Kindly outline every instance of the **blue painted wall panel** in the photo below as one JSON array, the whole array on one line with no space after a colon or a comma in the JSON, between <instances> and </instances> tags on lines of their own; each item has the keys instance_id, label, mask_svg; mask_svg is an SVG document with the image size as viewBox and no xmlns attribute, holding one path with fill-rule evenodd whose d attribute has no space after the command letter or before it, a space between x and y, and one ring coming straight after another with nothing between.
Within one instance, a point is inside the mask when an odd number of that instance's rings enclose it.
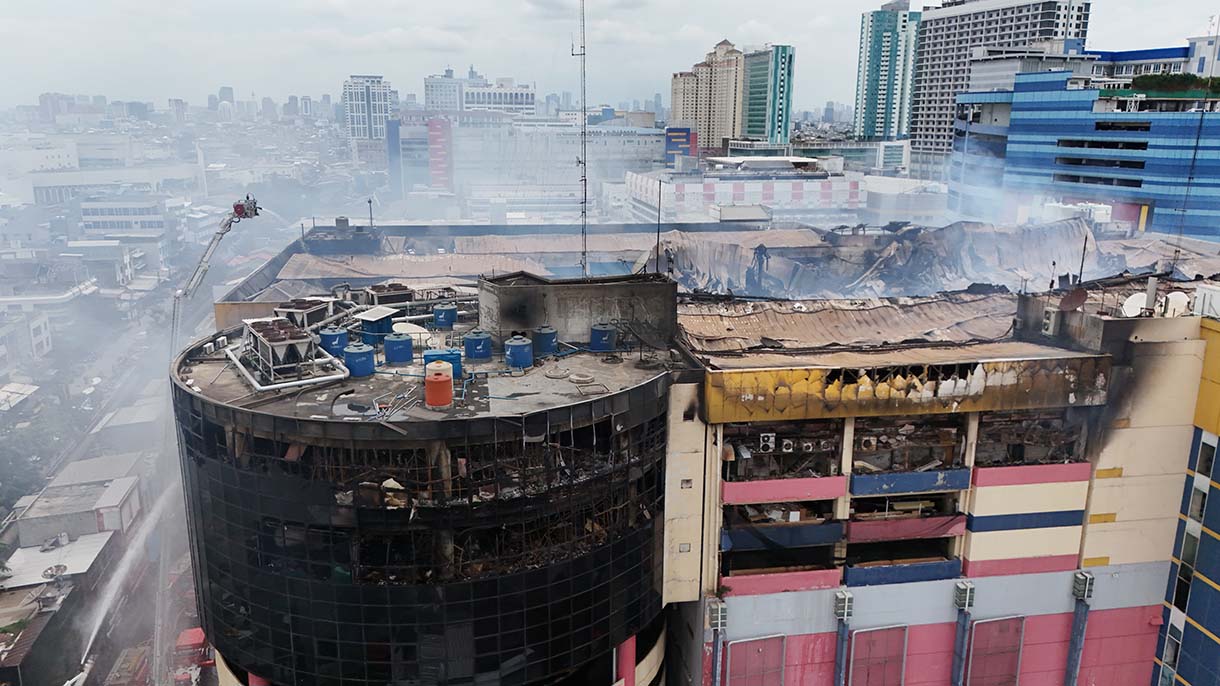
<instances>
[{"instance_id":1,"label":"blue painted wall panel","mask_svg":"<svg viewBox=\"0 0 1220 686\"><path fill-rule=\"evenodd\" d=\"M950 470L921 472L906 472L860 475L853 475L849 484L852 495L887 495L908 493L952 491L970 489L970 469Z\"/></svg>"},{"instance_id":2,"label":"blue painted wall panel","mask_svg":"<svg viewBox=\"0 0 1220 686\"><path fill-rule=\"evenodd\" d=\"M974 532L984 532L1044 528L1078 526L1083 524L1085 511L1083 510L982 516L967 515L967 530Z\"/></svg>"},{"instance_id":3,"label":"blue painted wall panel","mask_svg":"<svg viewBox=\"0 0 1220 686\"><path fill-rule=\"evenodd\" d=\"M847 567L844 571L844 581L847 586L863 586L917 582L957 578L961 572L961 560L947 560L945 561L873 567Z\"/></svg>"},{"instance_id":4,"label":"blue painted wall panel","mask_svg":"<svg viewBox=\"0 0 1220 686\"><path fill-rule=\"evenodd\" d=\"M770 525L758 527L741 527L721 531L721 549L725 551L733 550L740 551L803 547L833 544L843 540L844 526L840 521L821 524L800 524Z\"/></svg>"}]
</instances>

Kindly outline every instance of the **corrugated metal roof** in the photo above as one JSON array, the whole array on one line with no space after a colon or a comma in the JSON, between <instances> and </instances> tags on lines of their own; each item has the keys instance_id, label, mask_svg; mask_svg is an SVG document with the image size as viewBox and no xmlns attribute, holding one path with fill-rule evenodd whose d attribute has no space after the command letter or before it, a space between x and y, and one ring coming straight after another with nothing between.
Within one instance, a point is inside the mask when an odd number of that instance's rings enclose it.
<instances>
[{"instance_id":1,"label":"corrugated metal roof","mask_svg":"<svg viewBox=\"0 0 1220 686\"><path fill-rule=\"evenodd\" d=\"M48 486L54 487L103 481L108 481L132 474L143 455L139 453L124 453L94 458L78 460L67 464Z\"/></svg>"},{"instance_id":2,"label":"corrugated metal roof","mask_svg":"<svg viewBox=\"0 0 1220 686\"><path fill-rule=\"evenodd\" d=\"M679 307L679 322L684 340L696 353L739 352L762 349L781 350L806 350L822 348L861 348L916 343L965 342L1006 338L1016 311L1016 295L1005 293L980 295L961 293L949 293L925 298L899 298L856 300L823 300L776 302L749 302L684 304Z\"/></svg>"},{"instance_id":3,"label":"corrugated metal roof","mask_svg":"<svg viewBox=\"0 0 1220 686\"><path fill-rule=\"evenodd\" d=\"M535 260L497 255L477 255L453 254L426 256L394 255L352 255L337 259L308 254L298 254L291 257L277 275L279 280L341 278L381 278L385 277L424 278L472 276L497 272L529 271L534 273L549 274L548 270Z\"/></svg>"},{"instance_id":4,"label":"corrugated metal roof","mask_svg":"<svg viewBox=\"0 0 1220 686\"><path fill-rule=\"evenodd\" d=\"M971 364L1010 360L1054 359L1089 357L1093 355L1061 348L1014 340L1000 342L935 346L929 345L879 350L827 350L818 352L789 354L779 353L754 353L742 355L712 355L705 359L713 368L724 369L779 368L788 367L817 367L859 369L911 365L952 364Z\"/></svg>"}]
</instances>

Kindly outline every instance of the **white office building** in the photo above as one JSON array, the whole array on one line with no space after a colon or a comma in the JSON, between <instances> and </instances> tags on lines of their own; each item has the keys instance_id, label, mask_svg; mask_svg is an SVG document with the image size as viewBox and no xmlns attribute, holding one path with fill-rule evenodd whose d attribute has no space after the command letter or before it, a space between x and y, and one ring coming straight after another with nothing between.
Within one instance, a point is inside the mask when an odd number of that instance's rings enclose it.
<instances>
[{"instance_id":1,"label":"white office building","mask_svg":"<svg viewBox=\"0 0 1220 686\"><path fill-rule=\"evenodd\" d=\"M386 129L385 122L391 114L396 96L389 82L379 75L353 75L344 82L342 97L347 135L354 140L384 140Z\"/></svg>"},{"instance_id":2,"label":"white office building","mask_svg":"<svg viewBox=\"0 0 1220 686\"><path fill-rule=\"evenodd\" d=\"M1041 41L1061 39L1086 39L1091 5L1087 0L948 0L942 7L925 10L922 15L917 46L911 120L912 160L912 175L927 179L942 179L952 147L955 100L957 95L968 90L970 83L970 60L974 48L984 46L1022 46Z\"/></svg>"}]
</instances>

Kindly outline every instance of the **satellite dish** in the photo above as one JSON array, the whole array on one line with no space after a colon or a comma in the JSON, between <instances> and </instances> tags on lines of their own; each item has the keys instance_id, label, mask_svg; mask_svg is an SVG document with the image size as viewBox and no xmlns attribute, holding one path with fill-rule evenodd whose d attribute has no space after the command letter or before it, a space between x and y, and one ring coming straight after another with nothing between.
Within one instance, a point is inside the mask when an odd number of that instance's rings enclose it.
<instances>
[{"instance_id":1,"label":"satellite dish","mask_svg":"<svg viewBox=\"0 0 1220 686\"><path fill-rule=\"evenodd\" d=\"M42 573L42 577L48 580L52 580L62 576L63 574L67 572L67 566L63 564L57 564L45 569Z\"/></svg>"},{"instance_id":2,"label":"satellite dish","mask_svg":"<svg viewBox=\"0 0 1220 686\"><path fill-rule=\"evenodd\" d=\"M1190 296L1182 291L1173 291L1168 294L1165 312L1165 317L1178 317L1189 313Z\"/></svg>"},{"instance_id":3,"label":"satellite dish","mask_svg":"<svg viewBox=\"0 0 1220 686\"><path fill-rule=\"evenodd\" d=\"M1086 290L1078 288L1065 295L1061 300L1058 308L1060 312L1070 312L1078 309L1086 303L1088 295Z\"/></svg>"},{"instance_id":4,"label":"satellite dish","mask_svg":"<svg viewBox=\"0 0 1220 686\"><path fill-rule=\"evenodd\" d=\"M1142 314L1147 298L1145 294L1137 293L1129 296L1124 302L1121 308L1122 313L1124 317L1138 317Z\"/></svg>"}]
</instances>

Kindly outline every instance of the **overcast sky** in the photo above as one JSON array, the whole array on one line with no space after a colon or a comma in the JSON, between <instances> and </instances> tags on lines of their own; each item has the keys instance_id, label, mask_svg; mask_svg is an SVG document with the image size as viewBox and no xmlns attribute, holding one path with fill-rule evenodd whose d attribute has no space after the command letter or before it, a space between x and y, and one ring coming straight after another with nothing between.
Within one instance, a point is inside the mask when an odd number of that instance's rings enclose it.
<instances>
[{"instance_id":1,"label":"overcast sky","mask_svg":"<svg viewBox=\"0 0 1220 686\"><path fill-rule=\"evenodd\" d=\"M422 78L449 65L462 72L471 63L488 77L509 76L536 84L541 93L579 90L577 61L570 56L572 38L578 34L576 0L93 0L5 0L0 23L0 107L35 102L42 91L103 94L114 99L144 99L164 108L167 97L180 97L199 105L221 85L233 85L241 98L270 96L281 103L288 94L338 94L344 76L353 73L383 73L401 93L422 93ZM882 0L699 0L588 0L589 101L612 104L662 93L668 103L670 73L687 68L726 36L740 46L774 42L792 43L797 48L795 109L819 109L827 100L850 101L854 96L859 13L880 6ZM1193 0L1093 0L1089 47L1105 50L1181 45L1185 36L1205 33L1209 15L1220 11Z\"/></svg>"}]
</instances>

